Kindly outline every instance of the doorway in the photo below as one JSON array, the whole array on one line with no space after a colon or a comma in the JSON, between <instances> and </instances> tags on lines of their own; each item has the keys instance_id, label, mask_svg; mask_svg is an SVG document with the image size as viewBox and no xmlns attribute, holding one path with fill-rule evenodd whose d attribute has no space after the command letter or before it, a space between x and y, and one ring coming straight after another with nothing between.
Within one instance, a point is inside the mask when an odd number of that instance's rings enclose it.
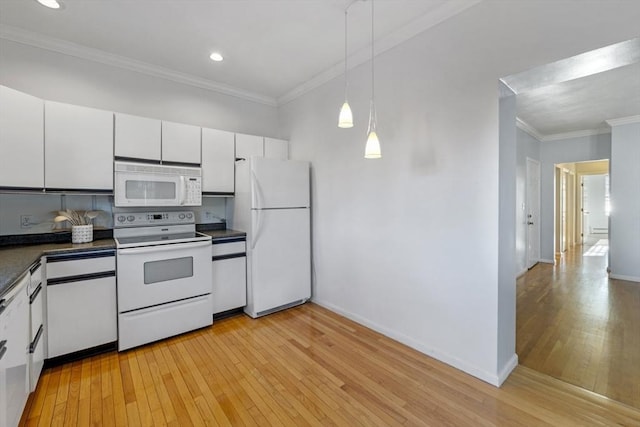
<instances>
[{"instance_id":1,"label":"doorway","mask_svg":"<svg viewBox=\"0 0 640 427\"><path fill-rule=\"evenodd\" d=\"M603 240L608 240L609 192L609 174L595 174L593 175L583 175L581 178L582 200L582 242L584 246L592 246L597 244Z\"/></svg>"},{"instance_id":2,"label":"doorway","mask_svg":"<svg viewBox=\"0 0 640 427\"><path fill-rule=\"evenodd\" d=\"M635 283L612 279L607 275L609 225L608 212L609 158L612 154L612 138L609 129L603 126L609 116L619 115L617 108L627 108L625 90L621 83L619 92L606 76L637 74L640 63L583 77L563 80L559 74L550 75L544 66L501 79L516 95L516 216L516 271L520 273L516 285L516 351L520 364L572 384L633 406L640 409L640 315L640 287ZM540 258L537 264L531 259L532 249L524 256L535 234L527 233L530 202L527 194L532 164L526 157L540 161ZM572 69L581 56L553 63L554 69ZM588 97L607 87L607 96ZM606 53L608 58L616 57L613 50ZM629 115L638 114L637 107ZM528 180L524 184L525 168ZM609 96L616 92L622 96Z\"/></svg>"},{"instance_id":3,"label":"doorway","mask_svg":"<svg viewBox=\"0 0 640 427\"><path fill-rule=\"evenodd\" d=\"M609 159L602 160L555 164L555 200L554 215L555 221L554 236L556 259L565 255L570 250L576 246L580 246L581 253L586 256L606 255L608 248L609 211L610 207L609 198Z\"/></svg>"}]
</instances>

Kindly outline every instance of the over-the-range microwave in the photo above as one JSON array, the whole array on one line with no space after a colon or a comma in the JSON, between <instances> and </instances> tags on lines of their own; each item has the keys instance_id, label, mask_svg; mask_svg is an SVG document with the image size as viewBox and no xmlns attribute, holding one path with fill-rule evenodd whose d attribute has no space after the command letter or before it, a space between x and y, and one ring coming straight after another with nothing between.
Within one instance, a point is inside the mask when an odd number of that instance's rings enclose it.
<instances>
[{"instance_id":1,"label":"over-the-range microwave","mask_svg":"<svg viewBox=\"0 0 640 427\"><path fill-rule=\"evenodd\" d=\"M114 161L114 203L116 207L142 207L185 206L200 206L202 202L202 194L201 189L202 173L201 168L195 167L160 165L120 161Z\"/></svg>"}]
</instances>

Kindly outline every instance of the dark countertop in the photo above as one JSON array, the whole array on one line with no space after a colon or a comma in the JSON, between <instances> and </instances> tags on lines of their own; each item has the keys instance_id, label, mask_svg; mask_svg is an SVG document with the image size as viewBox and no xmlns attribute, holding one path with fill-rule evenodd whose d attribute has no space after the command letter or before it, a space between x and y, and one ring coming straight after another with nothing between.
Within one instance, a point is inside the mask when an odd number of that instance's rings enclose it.
<instances>
[{"instance_id":1,"label":"dark countertop","mask_svg":"<svg viewBox=\"0 0 640 427\"><path fill-rule=\"evenodd\" d=\"M230 229L222 229L220 230L200 230L201 233L211 236L213 240L219 239L223 239L237 237L246 237L246 232Z\"/></svg>"},{"instance_id":2,"label":"dark countertop","mask_svg":"<svg viewBox=\"0 0 640 427\"><path fill-rule=\"evenodd\" d=\"M8 291L14 283L30 266L44 255L90 251L90 250L115 248L115 241L112 239L99 239L89 243L79 244L72 244L71 242L61 243L53 243L25 245L0 247L0 299Z\"/></svg>"}]
</instances>

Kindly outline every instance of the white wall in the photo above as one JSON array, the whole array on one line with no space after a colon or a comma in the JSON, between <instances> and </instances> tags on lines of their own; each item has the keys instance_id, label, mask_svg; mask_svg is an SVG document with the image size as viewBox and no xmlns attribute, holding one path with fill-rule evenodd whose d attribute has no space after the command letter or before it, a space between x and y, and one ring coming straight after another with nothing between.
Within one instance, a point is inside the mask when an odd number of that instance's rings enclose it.
<instances>
[{"instance_id":1,"label":"white wall","mask_svg":"<svg viewBox=\"0 0 640 427\"><path fill-rule=\"evenodd\" d=\"M57 101L212 128L244 133L275 137L279 136L278 129L277 108L162 79L22 44L0 39L0 84L44 99Z\"/></svg>"},{"instance_id":2,"label":"white wall","mask_svg":"<svg viewBox=\"0 0 640 427\"><path fill-rule=\"evenodd\" d=\"M562 140L542 142L540 148L541 172L540 182L541 188L540 223L541 231L541 259L547 262L553 262L555 257L554 248L554 214L555 192L554 182L555 164L607 159L611 159L611 134L601 134Z\"/></svg>"},{"instance_id":3,"label":"white wall","mask_svg":"<svg viewBox=\"0 0 640 427\"><path fill-rule=\"evenodd\" d=\"M498 78L636 36L640 4L633 2L522 2L486 1L376 57L376 93L383 158L377 161L363 160L368 105L370 68L367 64L350 71L350 100L357 126L348 130L337 129L336 121L343 94L343 79L334 80L280 108L283 136L291 139L291 158L313 161L314 300L478 377L497 385L508 370L515 351L513 344L515 321L499 328L498 305L506 304L505 313L514 305L515 279L504 298L499 298L498 281L499 271Z\"/></svg>"},{"instance_id":4,"label":"white wall","mask_svg":"<svg viewBox=\"0 0 640 427\"><path fill-rule=\"evenodd\" d=\"M499 263L498 274L498 336L502 337L504 345L498 346L497 367L504 367L499 375L505 377L517 364L517 358L513 350L516 345L516 339L514 326L516 321L516 290L514 284L516 277L516 198L516 174L517 158L516 115L516 97L514 92L501 82L500 87L499 114L499 220L498 259Z\"/></svg>"},{"instance_id":5,"label":"white wall","mask_svg":"<svg viewBox=\"0 0 640 427\"><path fill-rule=\"evenodd\" d=\"M627 280L640 281L640 263L638 258L640 251L640 123L612 126L610 188L611 208L609 233L610 241L610 261L611 277Z\"/></svg>"},{"instance_id":6,"label":"white wall","mask_svg":"<svg viewBox=\"0 0 640 427\"><path fill-rule=\"evenodd\" d=\"M517 147L516 150L516 212L516 229L515 256L516 264L515 268L517 275L527 270L527 236L528 222L526 205L527 189L526 175L527 165L527 157L536 160L540 161L540 143L537 139L517 127L516 140Z\"/></svg>"}]
</instances>

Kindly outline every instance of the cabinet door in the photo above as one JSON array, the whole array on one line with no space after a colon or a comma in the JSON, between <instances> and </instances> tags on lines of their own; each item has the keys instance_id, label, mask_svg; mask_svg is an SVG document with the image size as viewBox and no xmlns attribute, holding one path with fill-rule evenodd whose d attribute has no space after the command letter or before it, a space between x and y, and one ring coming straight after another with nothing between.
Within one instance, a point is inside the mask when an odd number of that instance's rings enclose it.
<instances>
[{"instance_id":1,"label":"cabinet door","mask_svg":"<svg viewBox=\"0 0 640 427\"><path fill-rule=\"evenodd\" d=\"M115 130L114 139L114 156L140 159L161 160L161 121L154 119L129 115L115 112L114 117L115 122L114 126Z\"/></svg>"},{"instance_id":2,"label":"cabinet door","mask_svg":"<svg viewBox=\"0 0 640 427\"><path fill-rule=\"evenodd\" d=\"M246 159L247 163L251 157L264 157L264 138L260 136L241 134L235 134L236 146L236 157Z\"/></svg>"},{"instance_id":3,"label":"cabinet door","mask_svg":"<svg viewBox=\"0 0 640 427\"><path fill-rule=\"evenodd\" d=\"M40 99L0 85L0 187L17 187L44 188L44 141L43 137L44 125L44 101Z\"/></svg>"},{"instance_id":4,"label":"cabinet door","mask_svg":"<svg viewBox=\"0 0 640 427\"><path fill-rule=\"evenodd\" d=\"M201 128L196 126L162 121L162 161L184 163L201 164Z\"/></svg>"},{"instance_id":5,"label":"cabinet door","mask_svg":"<svg viewBox=\"0 0 640 427\"><path fill-rule=\"evenodd\" d=\"M264 146L264 157L277 159L284 160L288 160L289 155L288 152L288 141L284 140L265 137Z\"/></svg>"},{"instance_id":6,"label":"cabinet door","mask_svg":"<svg viewBox=\"0 0 640 427\"><path fill-rule=\"evenodd\" d=\"M264 138L260 136L241 134L236 134L235 138L236 142L236 158L241 159L236 162L235 177L235 197L234 204L235 208L233 222L234 226L242 227L246 218L245 213L248 213L251 207L250 194L250 157L263 157L264 153Z\"/></svg>"},{"instance_id":7,"label":"cabinet door","mask_svg":"<svg viewBox=\"0 0 640 427\"><path fill-rule=\"evenodd\" d=\"M117 337L116 282L115 276L63 283L47 286L48 356L50 358L71 353L116 341Z\"/></svg>"},{"instance_id":8,"label":"cabinet door","mask_svg":"<svg viewBox=\"0 0 640 427\"><path fill-rule=\"evenodd\" d=\"M233 309L246 306L246 256L212 261L212 280L213 288L212 292L213 310L213 314L220 313Z\"/></svg>"},{"instance_id":9,"label":"cabinet door","mask_svg":"<svg viewBox=\"0 0 640 427\"><path fill-rule=\"evenodd\" d=\"M203 192L228 193L234 193L235 169L235 137L233 133L224 131L202 128L202 156Z\"/></svg>"},{"instance_id":10,"label":"cabinet door","mask_svg":"<svg viewBox=\"0 0 640 427\"><path fill-rule=\"evenodd\" d=\"M65 189L113 190L113 112L49 101L45 101L45 184L46 188Z\"/></svg>"},{"instance_id":11,"label":"cabinet door","mask_svg":"<svg viewBox=\"0 0 640 427\"><path fill-rule=\"evenodd\" d=\"M4 297L9 303L0 315L0 341L2 345L0 361L0 426L18 426L24 408L29 394L29 362L28 358L29 312L29 303L27 293L27 283L30 279L27 273L19 282L13 290L8 292L13 295Z\"/></svg>"}]
</instances>

